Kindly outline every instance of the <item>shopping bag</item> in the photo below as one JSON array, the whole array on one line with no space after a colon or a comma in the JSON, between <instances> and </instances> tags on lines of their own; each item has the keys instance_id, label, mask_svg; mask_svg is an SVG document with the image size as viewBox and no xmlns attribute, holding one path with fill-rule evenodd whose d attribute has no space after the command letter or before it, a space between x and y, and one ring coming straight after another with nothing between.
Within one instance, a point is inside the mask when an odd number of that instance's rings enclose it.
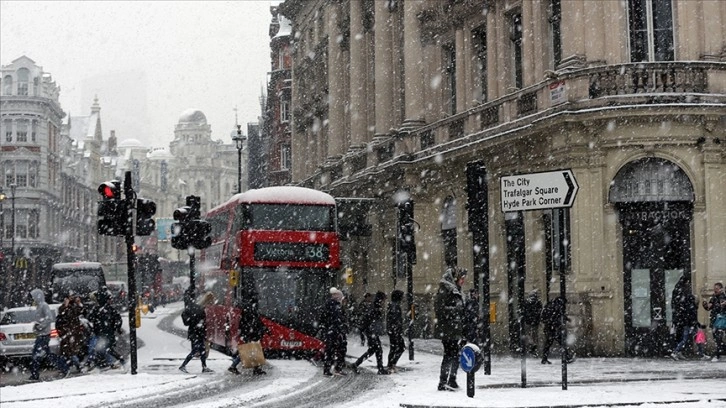
<instances>
[{"instance_id":1,"label":"shopping bag","mask_svg":"<svg viewBox=\"0 0 726 408\"><path fill-rule=\"evenodd\" d=\"M241 360L242 364L244 368L252 368L264 365L266 361L264 355L263 350L259 341L254 341L256 342L251 342L242 344L238 344L238 350Z\"/></svg>"},{"instance_id":2,"label":"shopping bag","mask_svg":"<svg viewBox=\"0 0 726 408\"><path fill-rule=\"evenodd\" d=\"M722 314L718 314L713 324L713 328L722 330L726 330L726 314L720 313Z\"/></svg>"}]
</instances>

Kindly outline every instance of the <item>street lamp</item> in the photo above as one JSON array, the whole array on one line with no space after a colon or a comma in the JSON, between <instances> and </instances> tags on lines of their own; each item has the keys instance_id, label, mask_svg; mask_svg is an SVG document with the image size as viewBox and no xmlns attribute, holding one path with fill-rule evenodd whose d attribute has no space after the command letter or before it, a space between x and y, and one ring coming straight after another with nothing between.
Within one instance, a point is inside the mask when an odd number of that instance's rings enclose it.
<instances>
[{"instance_id":1,"label":"street lamp","mask_svg":"<svg viewBox=\"0 0 726 408\"><path fill-rule=\"evenodd\" d=\"M237 135L231 138L235 143L236 148L238 152L238 189L237 193L242 193L242 168L241 164L242 152L246 138L242 133L241 129L241 125L237 125Z\"/></svg>"},{"instance_id":2,"label":"street lamp","mask_svg":"<svg viewBox=\"0 0 726 408\"><path fill-rule=\"evenodd\" d=\"M0 252L4 252L3 240L5 232L4 229L4 216L3 203L6 198L6 197L3 191L3 189L0 185Z\"/></svg>"}]
</instances>

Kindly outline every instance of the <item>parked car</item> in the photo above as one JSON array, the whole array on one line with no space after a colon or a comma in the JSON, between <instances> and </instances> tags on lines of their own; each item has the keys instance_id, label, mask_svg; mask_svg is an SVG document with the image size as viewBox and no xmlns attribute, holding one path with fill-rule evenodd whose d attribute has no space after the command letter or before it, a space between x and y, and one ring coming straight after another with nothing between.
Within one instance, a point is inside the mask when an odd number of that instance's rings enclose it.
<instances>
[{"instance_id":1,"label":"parked car","mask_svg":"<svg viewBox=\"0 0 726 408\"><path fill-rule=\"evenodd\" d=\"M124 311L128 310L128 292L126 283L122 281L108 281L106 284L111 296L110 299L111 303L116 309L120 311Z\"/></svg>"},{"instance_id":2,"label":"parked car","mask_svg":"<svg viewBox=\"0 0 726 408\"><path fill-rule=\"evenodd\" d=\"M33 330L34 322L37 315L36 308L28 306L12 308L0 311L0 356L4 359L13 359L31 356L36 336ZM51 337L49 345L52 352L59 353L59 338L54 321L51 325ZM49 304L54 320L57 317L60 304Z\"/></svg>"},{"instance_id":3,"label":"parked car","mask_svg":"<svg viewBox=\"0 0 726 408\"><path fill-rule=\"evenodd\" d=\"M172 284L162 284L162 302L163 304L180 301L182 299L183 291L182 286L179 284L170 283Z\"/></svg>"}]
</instances>

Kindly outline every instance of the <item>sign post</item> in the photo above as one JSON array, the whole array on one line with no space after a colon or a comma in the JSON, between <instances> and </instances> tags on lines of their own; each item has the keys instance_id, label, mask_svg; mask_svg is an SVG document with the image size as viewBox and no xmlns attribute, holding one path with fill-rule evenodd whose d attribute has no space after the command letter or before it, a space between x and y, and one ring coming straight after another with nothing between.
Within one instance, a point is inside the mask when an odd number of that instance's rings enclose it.
<instances>
[{"instance_id":1,"label":"sign post","mask_svg":"<svg viewBox=\"0 0 726 408\"><path fill-rule=\"evenodd\" d=\"M475 394L475 373L479 368L481 364L481 351L478 346L468 342L461 350L460 359L460 365L463 371L467 372L467 397L473 398Z\"/></svg>"},{"instance_id":2,"label":"sign post","mask_svg":"<svg viewBox=\"0 0 726 408\"><path fill-rule=\"evenodd\" d=\"M554 218L556 227L552 237L559 237L552 241L559 254L560 289L560 297L566 302L565 272L569 267L570 242L569 237L569 209L573 204L579 188L571 169L554 171L504 176L500 178L501 196L501 207L503 212L511 212L550 209L557 209ZM521 357L521 368L522 388L526 388L526 350L522 330L523 304L519 301L519 325ZM565 323L565 313L560 317L563 321L561 334L562 340L562 389L567 390L567 371L566 342L567 332ZM520 287L520 299L524 288Z\"/></svg>"}]
</instances>

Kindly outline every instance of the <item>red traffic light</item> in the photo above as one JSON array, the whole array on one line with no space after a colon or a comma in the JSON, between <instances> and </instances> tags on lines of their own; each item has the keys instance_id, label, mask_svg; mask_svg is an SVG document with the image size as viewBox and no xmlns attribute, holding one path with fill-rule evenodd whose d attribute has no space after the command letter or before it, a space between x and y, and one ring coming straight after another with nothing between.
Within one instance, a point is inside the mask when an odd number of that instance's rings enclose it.
<instances>
[{"instance_id":1,"label":"red traffic light","mask_svg":"<svg viewBox=\"0 0 726 408\"><path fill-rule=\"evenodd\" d=\"M103 183L98 187L98 191L104 199L120 199L121 195L120 182L115 180L111 181L107 181Z\"/></svg>"}]
</instances>

